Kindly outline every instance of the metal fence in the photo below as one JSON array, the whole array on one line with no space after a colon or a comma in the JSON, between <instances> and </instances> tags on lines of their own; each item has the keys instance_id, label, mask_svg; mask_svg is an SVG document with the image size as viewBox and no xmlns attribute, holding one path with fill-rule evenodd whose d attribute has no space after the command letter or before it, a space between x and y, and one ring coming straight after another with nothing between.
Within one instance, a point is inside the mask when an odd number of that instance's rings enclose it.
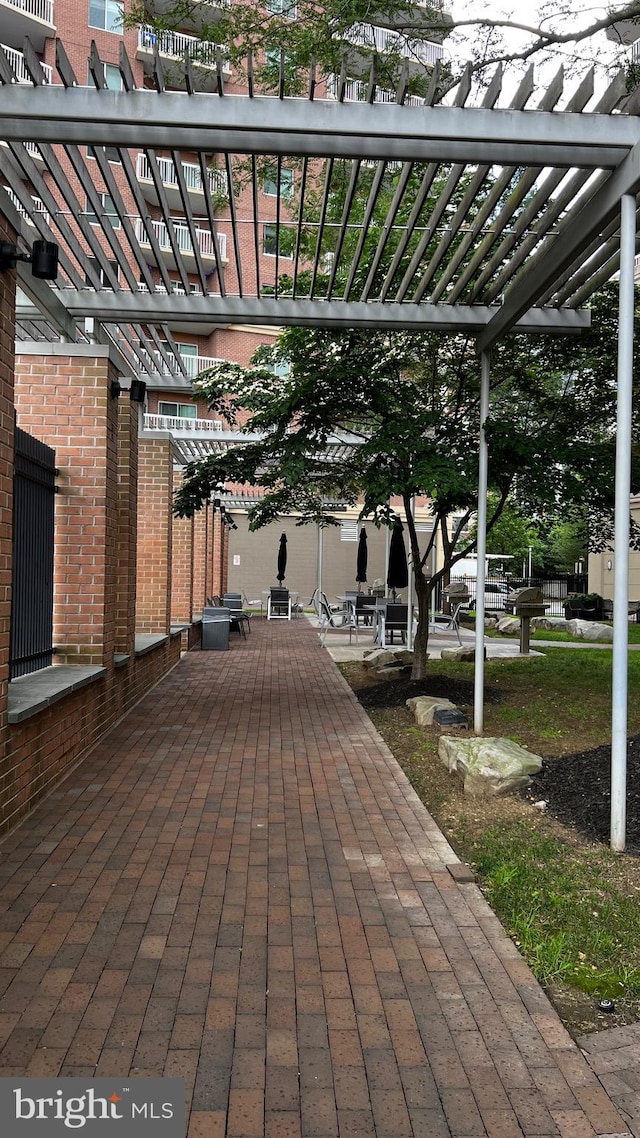
<instances>
[{"instance_id":1,"label":"metal fence","mask_svg":"<svg viewBox=\"0 0 640 1138\"><path fill-rule=\"evenodd\" d=\"M30 673L51 665L53 653L53 598L55 451L20 429L16 429L15 446L13 567L12 590L10 679Z\"/></svg>"},{"instance_id":2,"label":"metal fence","mask_svg":"<svg viewBox=\"0 0 640 1138\"><path fill-rule=\"evenodd\" d=\"M526 578L509 574L501 575L492 574L485 579L485 608L487 612L504 610L506 596L510 593L526 587L533 587L541 589L545 605L547 605L547 615L564 617L564 601L569 593L586 593L588 589L588 579L586 574L561 575L550 577L536 577ZM470 598L469 605L473 608L476 592L476 579L452 574L451 580L463 580L467 586Z\"/></svg>"}]
</instances>

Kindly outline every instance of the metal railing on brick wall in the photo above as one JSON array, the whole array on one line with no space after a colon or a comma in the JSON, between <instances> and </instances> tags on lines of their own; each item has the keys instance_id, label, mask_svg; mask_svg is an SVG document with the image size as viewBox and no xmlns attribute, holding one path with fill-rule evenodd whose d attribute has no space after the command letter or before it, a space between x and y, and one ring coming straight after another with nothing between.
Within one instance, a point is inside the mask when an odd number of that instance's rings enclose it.
<instances>
[{"instance_id":1,"label":"metal railing on brick wall","mask_svg":"<svg viewBox=\"0 0 640 1138\"><path fill-rule=\"evenodd\" d=\"M15 440L14 497L14 524L11 625L10 680L51 665L53 656L53 580L54 546L55 451L20 429L16 429Z\"/></svg>"}]
</instances>

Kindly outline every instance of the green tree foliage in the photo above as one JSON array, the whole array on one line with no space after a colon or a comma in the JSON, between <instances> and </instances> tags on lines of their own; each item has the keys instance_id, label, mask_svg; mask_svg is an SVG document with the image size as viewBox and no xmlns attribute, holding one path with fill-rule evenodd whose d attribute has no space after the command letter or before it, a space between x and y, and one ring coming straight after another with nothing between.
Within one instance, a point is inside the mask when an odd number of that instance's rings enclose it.
<instances>
[{"instance_id":1,"label":"green tree foliage","mask_svg":"<svg viewBox=\"0 0 640 1138\"><path fill-rule=\"evenodd\" d=\"M381 523L390 521L389 498L400 496L406 514L419 616L414 665L416 679L424 673L428 635L428 613L434 587L450 573L456 561L475 548L475 542L460 540L477 508L477 443L479 424L479 371L472 343L460 336L291 328L282 333L275 348L260 348L251 368L220 362L197 380L197 394L233 426L242 423L247 442L188 466L176 502L176 513L186 517L202 506L221 483L251 483L263 489L264 497L249 513L252 529L297 509L305 521L329 523L322 501L337 498L361 505L362 515ZM513 336L494 352L489 424L491 510L489 530L497 524L509 497L529 516L552 516L588 507L600 542L610 540L614 494L615 320L611 313L614 290L609 288L598 300L593 333L573 343L541 337ZM430 498L434 532L421 546L412 511L413 495ZM431 578L427 572L436 534L444 551L444 566ZM288 363L289 375L276 376L270 368ZM459 518L456 532L451 536L447 522L453 513ZM633 486L640 489L640 469L634 464Z\"/></svg>"}]
</instances>

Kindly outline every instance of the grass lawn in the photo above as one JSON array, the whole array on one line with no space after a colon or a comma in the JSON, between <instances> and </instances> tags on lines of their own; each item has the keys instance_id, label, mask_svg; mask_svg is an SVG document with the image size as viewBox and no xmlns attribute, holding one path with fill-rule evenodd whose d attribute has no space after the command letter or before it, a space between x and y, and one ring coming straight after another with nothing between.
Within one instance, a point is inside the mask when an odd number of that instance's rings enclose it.
<instances>
[{"instance_id":1,"label":"grass lawn","mask_svg":"<svg viewBox=\"0 0 640 1138\"><path fill-rule=\"evenodd\" d=\"M604 844L582 837L578 830L539 810L526 794L481 800L465 796L459 779L449 774L437 757L439 729L416 727L412 716L393 693L398 680L377 680L359 662L340 666L354 690L377 704L367 711L417 791L461 857L474 866L480 883L495 911L556 1004L569 1029L577 1033L640 1019L640 856L614 856ZM562 763L562 758L610 743L611 685L611 651L580 651L552 648L543 658L488 660L486 667L486 734L510 737L551 762ZM431 666L434 679L469 687L474 666L448 661L434 661ZM640 734L640 701L633 697L640 689L640 653L629 653L630 734ZM597 1010L597 1001L605 997L616 999L616 1014L607 1016ZM457 704L470 714L470 702L456 698Z\"/></svg>"}]
</instances>

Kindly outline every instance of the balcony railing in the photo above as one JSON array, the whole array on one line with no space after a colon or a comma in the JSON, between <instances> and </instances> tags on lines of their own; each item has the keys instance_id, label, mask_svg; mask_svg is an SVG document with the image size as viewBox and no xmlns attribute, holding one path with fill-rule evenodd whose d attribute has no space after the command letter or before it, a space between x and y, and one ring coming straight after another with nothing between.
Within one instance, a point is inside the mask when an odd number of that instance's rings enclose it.
<instances>
[{"instance_id":1,"label":"balcony railing","mask_svg":"<svg viewBox=\"0 0 640 1138\"><path fill-rule=\"evenodd\" d=\"M202 193L203 189L202 174L199 166L193 163L186 163L181 163L184 180L188 191ZM179 188L178 177L174 162L169 158L160 157L156 159L161 178L164 185ZM216 194L227 195L228 185L226 171L208 171L208 190L210 194ZM145 153L139 153L137 159L137 177L142 180L153 181L152 169Z\"/></svg>"},{"instance_id":2,"label":"balcony railing","mask_svg":"<svg viewBox=\"0 0 640 1138\"><path fill-rule=\"evenodd\" d=\"M145 222L142 218L137 218L135 223L136 237L141 244L150 244L147 229L150 224L153 228L156 238L161 249L171 252L172 247L167 226L163 220L153 220ZM176 240L180 253L193 256L194 252L190 231L185 224L177 221L173 223ZM196 234L200 250L202 256L211 258L215 257L213 236L209 230L204 230L196 227ZM226 260L226 234L218 233L217 238L219 251L222 260Z\"/></svg>"},{"instance_id":3,"label":"balcony railing","mask_svg":"<svg viewBox=\"0 0 640 1138\"><path fill-rule=\"evenodd\" d=\"M53 14L53 9L54 5L53 0L5 0L8 4L26 13L51 25L54 23Z\"/></svg>"},{"instance_id":4,"label":"balcony railing","mask_svg":"<svg viewBox=\"0 0 640 1138\"><path fill-rule=\"evenodd\" d=\"M194 418L171 417L155 414L145 414L143 420L144 429L151 430L190 432L218 432L224 428L221 420L206 420Z\"/></svg>"},{"instance_id":5,"label":"balcony railing","mask_svg":"<svg viewBox=\"0 0 640 1138\"><path fill-rule=\"evenodd\" d=\"M207 67L215 67L216 61L216 45L183 33L171 31L155 31L150 25L140 25L138 32L138 49L144 51L153 51L156 45L160 54L166 57L178 60L184 59L186 53L192 62Z\"/></svg>"},{"instance_id":6,"label":"balcony railing","mask_svg":"<svg viewBox=\"0 0 640 1138\"><path fill-rule=\"evenodd\" d=\"M381 54L392 52L397 52L403 57L427 65L432 65L444 57L443 45L426 40L418 39L412 39L393 30L373 25L360 23L352 26L344 35L344 39L357 46L362 46Z\"/></svg>"},{"instance_id":7,"label":"balcony railing","mask_svg":"<svg viewBox=\"0 0 640 1138\"><path fill-rule=\"evenodd\" d=\"M15 73L19 83L32 83L33 81L27 69L23 53L3 44L0 44L8 59ZM48 83L52 83L52 67L41 62L41 66L45 74Z\"/></svg>"},{"instance_id":8,"label":"balcony railing","mask_svg":"<svg viewBox=\"0 0 640 1138\"><path fill-rule=\"evenodd\" d=\"M345 101L367 101L368 83L354 79L348 79L345 84L345 90L344 97ZM376 88L374 103L396 103L396 95L394 91L385 89ZM327 96L331 99L337 99L339 90L340 78L336 75L329 75L327 82ZM404 101L404 105L424 105L425 99L417 96L407 95Z\"/></svg>"},{"instance_id":9,"label":"balcony railing","mask_svg":"<svg viewBox=\"0 0 640 1138\"><path fill-rule=\"evenodd\" d=\"M182 283L174 280L171 284L171 295L184 296L188 295L195 296L203 295L202 290L199 285L195 284L190 285L188 293ZM155 284L155 292L160 294L167 295L167 288L161 281ZM138 281L138 291L144 293L149 293L149 289L144 281Z\"/></svg>"},{"instance_id":10,"label":"balcony railing","mask_svg":"<svg viewBox=\"0 0 640 1138\"><path fill-rule=\"evenodd\" d=\"M640 39L636 39L630 46L629 51L630 60L633 65L637 65L640 61Z\"/></svg>"},{"instance_id":11,"label":"balcony railing","mask_svg":"<svg viewBox=\"0 0 640 1138\"><path fill-rule=\"evenodd\" d=\"M31 210L27 209L9 186L5 185L3 188L10 198L18 212L31 224L31 213L38 213L42 215L48 224L50 221L50 213L46 208L43 201L38 197L32 197L32 206Z\"/></svg>"}]
</instances>

